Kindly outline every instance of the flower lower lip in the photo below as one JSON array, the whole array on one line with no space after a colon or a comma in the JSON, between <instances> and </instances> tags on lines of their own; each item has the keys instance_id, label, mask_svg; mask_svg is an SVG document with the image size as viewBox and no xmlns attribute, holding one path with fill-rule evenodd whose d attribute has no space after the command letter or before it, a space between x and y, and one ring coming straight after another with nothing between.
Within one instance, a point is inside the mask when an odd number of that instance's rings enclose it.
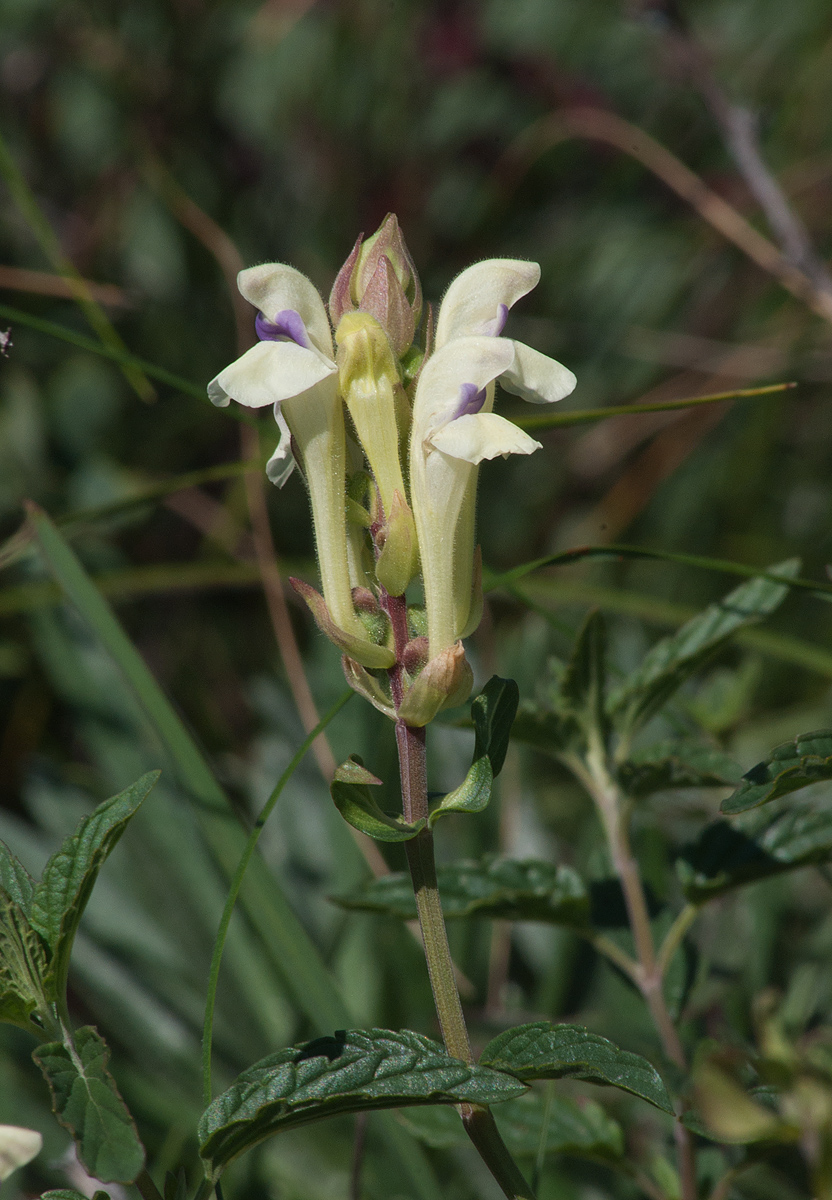
<instances>
[{"instance_id":1,"label":"flower lower lip","mask_svg":"<svg viewBox=\"0 0 832 1200\"><path fill-rule=\"evenodd\" d=\"M303 321L298 312L292 309L286 309L277 313L274 321L269 320L262 313L258 313L255 320L255 330L258 338L262 341L268 340L279 341L289 340L304 348L310 348L311 344Z\"/></svg>"},{"instance_id":2,"label":"flower lower lip","mask_svg":"<svg viewBox=\"0 0 832 1200\"><path fill-rule=\"evenodd\" d=\"M478 389L474 383L465 383L461 385L458 403L452 419L456 419L465 415L473 415L479 413L485 401L486 395L485 389Z\"/></svg>"}]
</instances>

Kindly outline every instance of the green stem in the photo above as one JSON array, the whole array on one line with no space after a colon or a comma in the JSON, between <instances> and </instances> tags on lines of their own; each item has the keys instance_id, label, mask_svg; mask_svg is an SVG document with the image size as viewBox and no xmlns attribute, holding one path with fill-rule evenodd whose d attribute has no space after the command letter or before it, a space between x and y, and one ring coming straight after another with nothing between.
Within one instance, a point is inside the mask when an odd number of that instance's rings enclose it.
<instances>
[{"instance_id":1,"label":"green stem","mask_svg":"<svg viewBox=\"0 0 832 1200\"><path fill-rule=\"evenodd\" d=\"M137 1189L140 1193L144 1200L162 1200L162 1197L155 1183L145 1168L139 1175L134 1182Z\"/></svg>"},{"instance_id":2,"label":"green stem","mask_svg":"<svg viewBox=\"0 0 832 1200\"><path fill-rule=\"evenodd\" d=\"M689 902L679 913L668 931L660 948L657 958L657 968L663 978L666 973L687 932L699 915L699 907Z\"/></svg>"},{"instance_id":3,"label":"green stem","mask_svg":"<svg viewBox=\"0 0 832 1200\"><path fill-rule=\"evenodd\" d=\"M474 1060L455 977L437 883L432 832L426 829L405 844L417 907L428 969L439 1024L447 1053L473 1065ZM489 1109L477 1105L463 1104L458 1107L467 1133L485 1163L509 1200L534 1200L533 1194L503 1142ZM425 731L396 722L396 736L399 752L404 816L409 822L428 815L426 776Z\"/></svg>"},{"instance_id":4,"label":"green stem","mask_svg":"<svg viewBox=\"0 0 832 1200\"><path fill-rule=\"evenodd\" d=\"M202 1044L203 1086L203 1100L206 1107L210 1104L212 1097L211 1074L211 1060L213 1025L217 987L224 946L234 907L247 869L265 824L287 783L314 741L353 696L353 691L347 690L339 699L304 740L286 768L258 816L232 879L216 937L211 961L206 999Z\"/></svg>"},{"instance_id":5,"label":"green stem","mask_svg":"<svg viewBox=\"0 0 832 1200\"><path fill-rule=\"evenodd\" d=\"M599 731L591 730L586 762L570 758L569 764L593 797L606 834L612 860L623 892L638 962L635 980L649 1009L666 1055L677 1066L686 1071L687 1061L682 1043L667 1006L663 990L663 964L656 952L645 894L638 866L630 845L628 815L626 801L608 767L606 749ZM687 1128L677 1119L674 1125L682 1200L698 1200L693 1142Z\"/></svg>"}]
</instances>

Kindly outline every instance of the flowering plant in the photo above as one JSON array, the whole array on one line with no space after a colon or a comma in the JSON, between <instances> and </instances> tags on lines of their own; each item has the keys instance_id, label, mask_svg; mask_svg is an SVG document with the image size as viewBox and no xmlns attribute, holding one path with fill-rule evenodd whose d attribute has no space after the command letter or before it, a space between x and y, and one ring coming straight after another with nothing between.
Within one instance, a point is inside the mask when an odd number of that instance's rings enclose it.
<instances>
[{"instance_id":1,"label":"flowering plant","mask_svg":"<svg viewBox=\"0 0 832 1200\"><path fill-rule=\"evenodd\" d=\"M430 311L425 321L421 346L413 343L423 306L420 282L394 215L389 215L373 238L358 241L337 277L329 303L335 344L322 299L309 281L292 267L273 263L241 272L239 290L257 309L258 342L209 384L209 396L216 405L273 406L281 438L266 471L279 486L299 463L309 486L323 594L296 582L324 633L343 650L347 681L389 716L414 726L426 725L441 708L465 702L473 679L460 641L480 623L481 602L474 515L478 469L483 459L534 452L541 444L493 410L496 382L532 403L552 403L571 393L576 381L569 369L525 345L502 336L509 309L536 286L541 272L535 263L500 259L477 263L455 278L440 306L434 332ZM404 604L403 594L420 567L424 590L424 610ZM387 681L368 671L394 671Z\"/></svg>"}]
</instances>

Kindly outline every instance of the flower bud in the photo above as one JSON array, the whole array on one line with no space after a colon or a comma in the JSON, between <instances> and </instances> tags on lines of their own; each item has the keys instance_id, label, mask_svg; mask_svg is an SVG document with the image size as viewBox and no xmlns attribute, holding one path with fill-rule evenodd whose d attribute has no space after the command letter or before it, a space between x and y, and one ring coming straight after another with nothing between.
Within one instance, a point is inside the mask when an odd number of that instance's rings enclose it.
<instances>
[{"instance_id":1,"label":"flower bud","mask_svg":"<svg viewBox=\"0 0 832 1200\"><path fill-rule=\"evenodd\" d=\"M427 725L442 709L460 705L468 698L473 684L473 673L467 661L462 643L459 641L441 652L428 662L407 693L398 709L397 716L407 724L416 727Z\"/></svg>"},{"instance_id":2,"label":"flower bud","mask_svg":"<svg viewBox=\"0 0 832 1200\"><path fill-rule=\"evenodd\" d=\"M307 604L321 632L342 651L365 666L376 669L384 669L392 667L396 661L394 652L386 646L370 640L369 636L365 638L344 629L333 620L323 596L307 583L290 576L290 584ZM358 629L363 628L362 623L357 621Z\"/></svg>"},{"instance_id":3,"label":"flower bud","mask_svg":"<svg viewBox=\"0 0 832 1200\"><path fill-rule=\"evenodd\" d=\"M422 294L419 278L395 216L388 214L378 231L364 242L360 237L337 276L331 292L329 306L332 323L337 328L344 315L358 310L375 317L387 335L397 357L401 359L410 349L422 309Z\"/></svg>"},{"instance_id":4,"label":"flower bud","mask_svg":"<svg viewBox=\"0 0 832 1200\"><path fill-rule=\"evenodd\" d=\"M405 494L399 451L399 424L397 419L399 378L398 369L386 335L377 320L368 314L354 312L345 314L338 325L336 336L340 388L377 485L386 522L392 513L395 491Z\"/></svg>"},{"instance_id":5,"label":"flower bud","mask_svg":"<svg viewBox=\"0 0 832 1200\"><path fill-rule=\"evenodd\" d=\"M389 694L389 687L386 692L377 678L372 675L356 660L345 654L342 658L342 666L347 683L355 691L366 699L379 711L392 720L396 719L395 707Z\"/></svg>"},{"instance_id":6,"label":"flower bud","mask_svg":"<svg viewBox=\"0 0 832 1200\"><path fill-rule=\"evenodd\" d=\"M396 489L393 494L393 499L389 514L379 535L379 542L384 541L376 563L376 576L379 582L391 596L401 596L418 569L419 556L415 525L412 513L400 490Z\"/></svg>"}]
</instances>

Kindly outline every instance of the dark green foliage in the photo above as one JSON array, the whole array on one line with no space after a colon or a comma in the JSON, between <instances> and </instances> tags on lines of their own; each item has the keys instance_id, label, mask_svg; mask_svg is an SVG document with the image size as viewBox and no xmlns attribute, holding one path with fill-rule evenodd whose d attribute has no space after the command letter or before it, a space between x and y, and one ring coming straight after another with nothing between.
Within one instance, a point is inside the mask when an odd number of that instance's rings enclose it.
<instances>
[{"instance_id":1,"label":"dark green foliage","mask_svg":"<svg viewBox=\"0 0 832 1200\"><path fill-rule=\"evenodd\" d=\"M72 835L47 862L41 879L32 892L29 908L29 918L33 929L41 935L50 951L48 985L54 999L62 998L66 985L73 942L82 916L101 867L123 833L128 823L157 781L160 771L147 774L123 792L98 806L93 814L83 820Z\"/></svg>"},{"instance_id":2,"label":"dark green foliage","mask_svg":"<svg viewBox=\"0 0 832 1200\"><path fill-rule=\"evenodd\" d=\"M832 812L814 807L809 803L796 803L790 801L756 812L750 812L731 821L720 820L706 826L695 842L685 848L677 862L677 868L686 896L695 903L701 903L734 888L806 865L827 863L832 859Z\"/></svg>"},{"instance_id":3,"label":"dark green foliage","mask_svg":"<svg viewBox=\"0 0 832 1200\"><path fill-rule=\"evenodd\" d=\"M478 862L464 862L439 866L437 874L444 915L449 919L475 916L511 920L530 920L580 927L588 923L589 899L585 886L575 871L537 860L518 861L488 858ZM416 907L409 875L389 874L368 883L351 894L334 898L342 907L386 914L407 920L416 918Z\"/></svg>"},{"instance_id":4,"label":"dark green foliage","mask_svg":"<svg viewBox=\"0 0 832 1200\"><path fill-rule=\"evenodd\" d=\"M648 721L725 640L744 627L774 612L788 594L788 587L760 577L743 584L685 624L678 632L654 645L636 672L610 696L610 711L616 723L623 731L631 733ZM800 560L792 559L770 569L770 573L786 578L799 574Z\"/></svg>"},{"instance_id":5,"label":"dark green foliage","mask_svg":"<svg viewBox=\"0 0 832 1200\"><path fill-rule=\"evenodd\" d=\"M109 1051L97 1031L90 1027L82 1027L63 1043L45 1043L32 1054L41 1069L51 1092L54 1111L59 1121L73 1135L80 1160L92 1176L104 1182L131 1183L143 1168L145 1155L132 1118L126 1108L107 1066Z\"/></svg>"},{"instance_id":6,"label":"dark green foliage","mask_svg":"<svg viewBox=\"0 0 832 1200\"><path fill-rule=\"evenodd\" d=\"M524 1089L512 1076L480 1066L471 1066L447 1056L436 1043L417 1033L373 1029L366 1031L336 1031L335 1035L275 1053L249 1069L205 1111L199 1126L200 1151L210 1177L216 1178L233 1159L274 1133L323 1118L343 1113L416 1104L495 1103L520 1095Z\"/></svg>"},{"instance_id":7,"label":"dark green foliage","mask_svg":"<svg viewBox=\"0 0 832 1200\"><path fill-rule=\"evenodd\" d=\"M379 786L382 782L364 768L362 762L351 758L341 765L334 775L330 790L337 809L350 825L371 837L384 842L400 842L412 839L425 825L424 819L411 824L383 812L368 789L371 786Z\"/></svg>"},{"instance_id":8,"label":"dark green foliage","mask_svg":"<svg viewBox=\"0 0 832 1200\"><path fill-rule=\"evenodd\" d=\"M776 747L768 759L758 764L745 774L741 784L722 804L722 811L727 814L739 813L776 799L815 783L832 779L832 731L821 730L811 733L800 735L792 741Z\"/></svg>"},{"instance_id":9,"label":"dark green foliage","mask_svg":"<svg viewBox=\"0 0 832 1200\"><path fill-rule=\"evenodd\" d=\"M622 787L627 794L634 797L643 797L655 792L681 788L730 786L736 783L741 773L741 768L727 755L706 746L678 741L669 741L653 746L619 765L617 773Z\"/></svg>"},{"instance_id":10,"label":"dark green foliage","mask_svg":"<svg viewBox=\"0 0 832 1200\"><path fill-rule=\"evenodd\" d=\"M492 1040L483 1050L480 1061L499 1070L510 1072L525 1081L568 1077L613 1086L632 1093L667 1113L673 1111L664 1083L656 1070L641 1056L621 1049L608 1040L576 1025L554 1025L547 1022L536 1022L509 1030Z\"/></svg>"},{"instance_id":11,"label":"dark green foliage","mask_svg":"<svg viewBox=\"0 0 832 1200\"><path fill-rule=\"evenodd\" d=\"M488 757L495 779L500 773L503 766L519 701L519 690L514 680L501 678L494 675L471 704L471 712L476 734L474 756L475 763L484 755Z\"/></svg>"}]
</instances>

